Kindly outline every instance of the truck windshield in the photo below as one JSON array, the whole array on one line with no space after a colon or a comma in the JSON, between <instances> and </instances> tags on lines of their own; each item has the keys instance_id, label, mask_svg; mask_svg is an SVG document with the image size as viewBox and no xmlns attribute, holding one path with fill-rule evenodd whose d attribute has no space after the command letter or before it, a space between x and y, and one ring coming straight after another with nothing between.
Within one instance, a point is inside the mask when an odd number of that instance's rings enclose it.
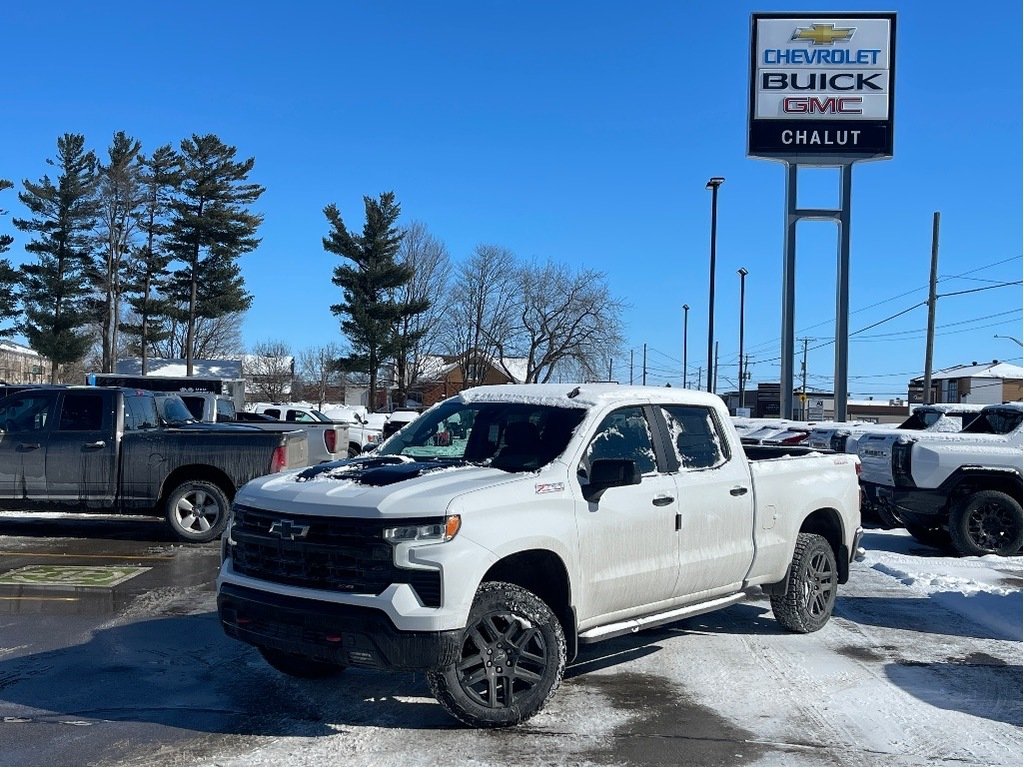
<instances>
[{"instance_id":1,"label":"truck windshield","mask_svg":"<svg viewBox=\"0 0 1024 768\"><path fill-rule=\"evenodd\" d=\"M581 422L586 412L584 408L567 408L524 403L470 402L450 401L427 412L396 433L380 447L378 454L407 456L414 459L464 462L491 466L511 472L533 471L549 463L564 451L574 431Z\"/></svg>"},{"instance_id":2,"label":"truck windshield","mask_svg":"<svg viewBox=\"0 0 1024 768\"><path fill-rule=\"evenodd\" d=\"M1022 411L1014 409L1004 409L995 408L984 410L979 416L961 431L967 433L1008 434L1019 428L1022 422Z\"/></svg>"}]
</instances>

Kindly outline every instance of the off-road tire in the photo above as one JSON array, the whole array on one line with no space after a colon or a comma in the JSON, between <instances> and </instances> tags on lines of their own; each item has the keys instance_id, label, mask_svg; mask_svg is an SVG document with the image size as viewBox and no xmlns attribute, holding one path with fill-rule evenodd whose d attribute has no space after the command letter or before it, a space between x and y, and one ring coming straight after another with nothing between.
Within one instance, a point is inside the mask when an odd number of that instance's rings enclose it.
<instances>
[{"instance_id":1,"label":"off-road tire","mask_svg":"<svg viewBox=\"0 0 1024 768\"><path fill-rule=\"evenodd\" d=\"M771 607L778 622L788 630L799 633L809 633L821 629L829 620L835 603L838 580L838 572L834 552L825 538L817 534L799 533L794 554L786 579L786 594L770 595Z\"/></svg>"},{"instance_id":2,"label":"off-road tire","mask_svg":"<svg viewBox=\"0 0 1024 768\"><path fill-rule=\"evenodd\" d=\"M984 490L973 493L955 504L950 514L949 529L954 549L963 556L981 556L991 554L1014 557L1022 548L1022 513L1021 504L1008 494L993 490Z\"/></svg>"},{"instance_id":3,"label":"off-road tire","mask_svg":"<svg viewBox=\"0 0 1024 768\"><path fill-rule=\"evenodd\" d=\"M164 503L164 512L166 520L175 534L185 541L202 543L213 541L221 535L227 523L230 503L226 494L221 488L212 482L200 480L189 480L179 484L166 495Z\"/></svg>"},{"instance_id":4,"label":"off-road tire","mask_svg":"<svg viewBox=\"0 0 1024 768\"><path fill-rule=\"evenodd\" d=\"M355 458L361 454L361 448L354 443L349 443L347 454L348 458Z\"/></svg>"},{"instance_id":5,"label":"off-road tire","mask_svg":"<svg viewBox=\"0 0 1024 768\"><path fill-rule=\"evenodd\" d=\"M877 504L874 508L874 512L880 522L883 529L890 530L900 528L904 526L903 522L894 511L891 506L884 504Z\"/></svg>"},{"instance_id":6,"label":"off-road tire","mask_svg":"<svg viewBox=\"0 0 1024 768\"><path fill-rule=\"evenodd\" d=\"M343 665L322 661L274 649L259 647L258 650L268 664L276 670L291 677L306 679L322 679L337 676L347 668Z\"/></svg>"},{"instance_id":7,"label":"off-road tire","mask_svg":"<svg viewBox=\"0 0 1024 768\"><path fill-rule=\"evenodd\" d=\"M539 712L553 694L562 678L566 662L566 643L563 628L549 606L534 594L519 586L503 582L486 582L479 587L463 634L460 655L453 663L427 673L427 679L432 692L443 707L455 718L472 727L487 728L509 727L524 722Z\"/></svg>"}]
</instances>

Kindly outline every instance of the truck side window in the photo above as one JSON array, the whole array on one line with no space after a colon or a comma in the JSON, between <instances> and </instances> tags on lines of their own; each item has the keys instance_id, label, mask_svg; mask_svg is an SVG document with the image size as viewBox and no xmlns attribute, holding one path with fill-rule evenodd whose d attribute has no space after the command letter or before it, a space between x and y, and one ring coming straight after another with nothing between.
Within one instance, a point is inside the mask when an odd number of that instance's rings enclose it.
<instances>
[{"instance_id":1,"label":"truck side window","mask_svg":"<svg viewBox=\"0 0 1024 768\"><path fill-rule=\"evenodd\" d=\"M127 395L124 399L125 408L124 421L124 430L131 431L155 428L159 422L156 399L152 397Z\"/></svg>"},{"instance_id":2,"label":"truck side window","mask_svg":"<svg viewBox=\"0 0 1024 768\"><path fill-rule=\"evenodd\" d=\"M58 431L96 431L102 428L102 395L87 393L66 393L64 397L58 427Z\"/></svg>"},{"instance_id":3,"label":"truck side window","mask_svg":"<svg viewBox=\"0 0 1024 768\"><path fill-rule=\"evenodd\" d=\"M648 474L657 470L650 429L641 406L633 406L613 411L603 419L588 447L580 468L582 472L588 475L591 463L597 459L629 459L634 461L641 474Z\"/></svg>"},{"instance_id":4,"label":"truck side window","mask_svg":"<svg viewBox=\"0 0 1024 768\"><path fill-rule=\"evenodd\" d=\"M215 400L216 414L216 418L217 422L232 422L237 421L236 410L232 401L221 399Z\"/></svg>"},{"instance_id":5,"label":"truck side window","mask_svg":"<svg viewBox=\"0 0 1024 768\"><path fill-rule=\"evenodd\" d=\"M41 431L47 428L51 408L53 401L51 397L27 394L10 400L7 405L0 413L0 429L6 432L20 432Z\"/></svg>"},{"instance_id":6,"label":"truck side window","mask_svg":"<svg viewBox=\"0 0 1024 768\"><path fill-rule=\"evenodd\" d=\"M728 457L728 453L711 411L707 407L684 405L669 405L661 408L668 427L671 440L682 468L700 469L718 466Z\"/></svg>"},{"instance_id":7,"label":"truck side window","mask_svg":"<svg viewBox=\"0 0 1024 768\"><path fill-rule=\"evenodd\" d=\"M281 420L281 413L280 409L272 408L268 408L263 411L263 413L273 418Z\"/></svg>"}]
</instances>

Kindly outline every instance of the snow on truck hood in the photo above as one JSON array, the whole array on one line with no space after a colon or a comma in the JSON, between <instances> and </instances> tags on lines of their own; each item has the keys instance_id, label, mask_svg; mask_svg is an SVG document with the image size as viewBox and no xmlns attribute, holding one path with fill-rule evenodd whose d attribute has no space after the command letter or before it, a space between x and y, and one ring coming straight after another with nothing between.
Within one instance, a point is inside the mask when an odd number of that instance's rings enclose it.
<instances>
[{"instance_id":1,"label":"snow on truck hood","mask_svg":"<svg viewBox=\"0 0 1024 768\"><path fill-rule=\"evenodd\" d=\"M247 483L236 495L236 503L260 509L297 514L348 517L414 517L445 514L449 502L458 495L507 482L515 482L526 476L484 466L428 461L403 460L398 456L358 458L350 461L332 462L294 471L265 476Z\"/></svg>"}]
</instances>

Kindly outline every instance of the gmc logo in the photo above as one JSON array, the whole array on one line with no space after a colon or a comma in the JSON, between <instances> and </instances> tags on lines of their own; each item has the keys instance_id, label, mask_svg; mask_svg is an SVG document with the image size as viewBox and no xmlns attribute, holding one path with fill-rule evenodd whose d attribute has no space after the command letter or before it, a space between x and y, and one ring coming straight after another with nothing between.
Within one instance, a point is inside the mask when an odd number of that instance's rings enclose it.
<instances>
[{"instance_id":1,"label":"gmc logo","mask_svg":"<svg viewBox=\"0 0 1024 768\"><path fill-rule=\"evenodd\" d=\"M825 114L862 114L862 97L785 97L782 104L784 113Z\"/></svg>"}]
</instances>

